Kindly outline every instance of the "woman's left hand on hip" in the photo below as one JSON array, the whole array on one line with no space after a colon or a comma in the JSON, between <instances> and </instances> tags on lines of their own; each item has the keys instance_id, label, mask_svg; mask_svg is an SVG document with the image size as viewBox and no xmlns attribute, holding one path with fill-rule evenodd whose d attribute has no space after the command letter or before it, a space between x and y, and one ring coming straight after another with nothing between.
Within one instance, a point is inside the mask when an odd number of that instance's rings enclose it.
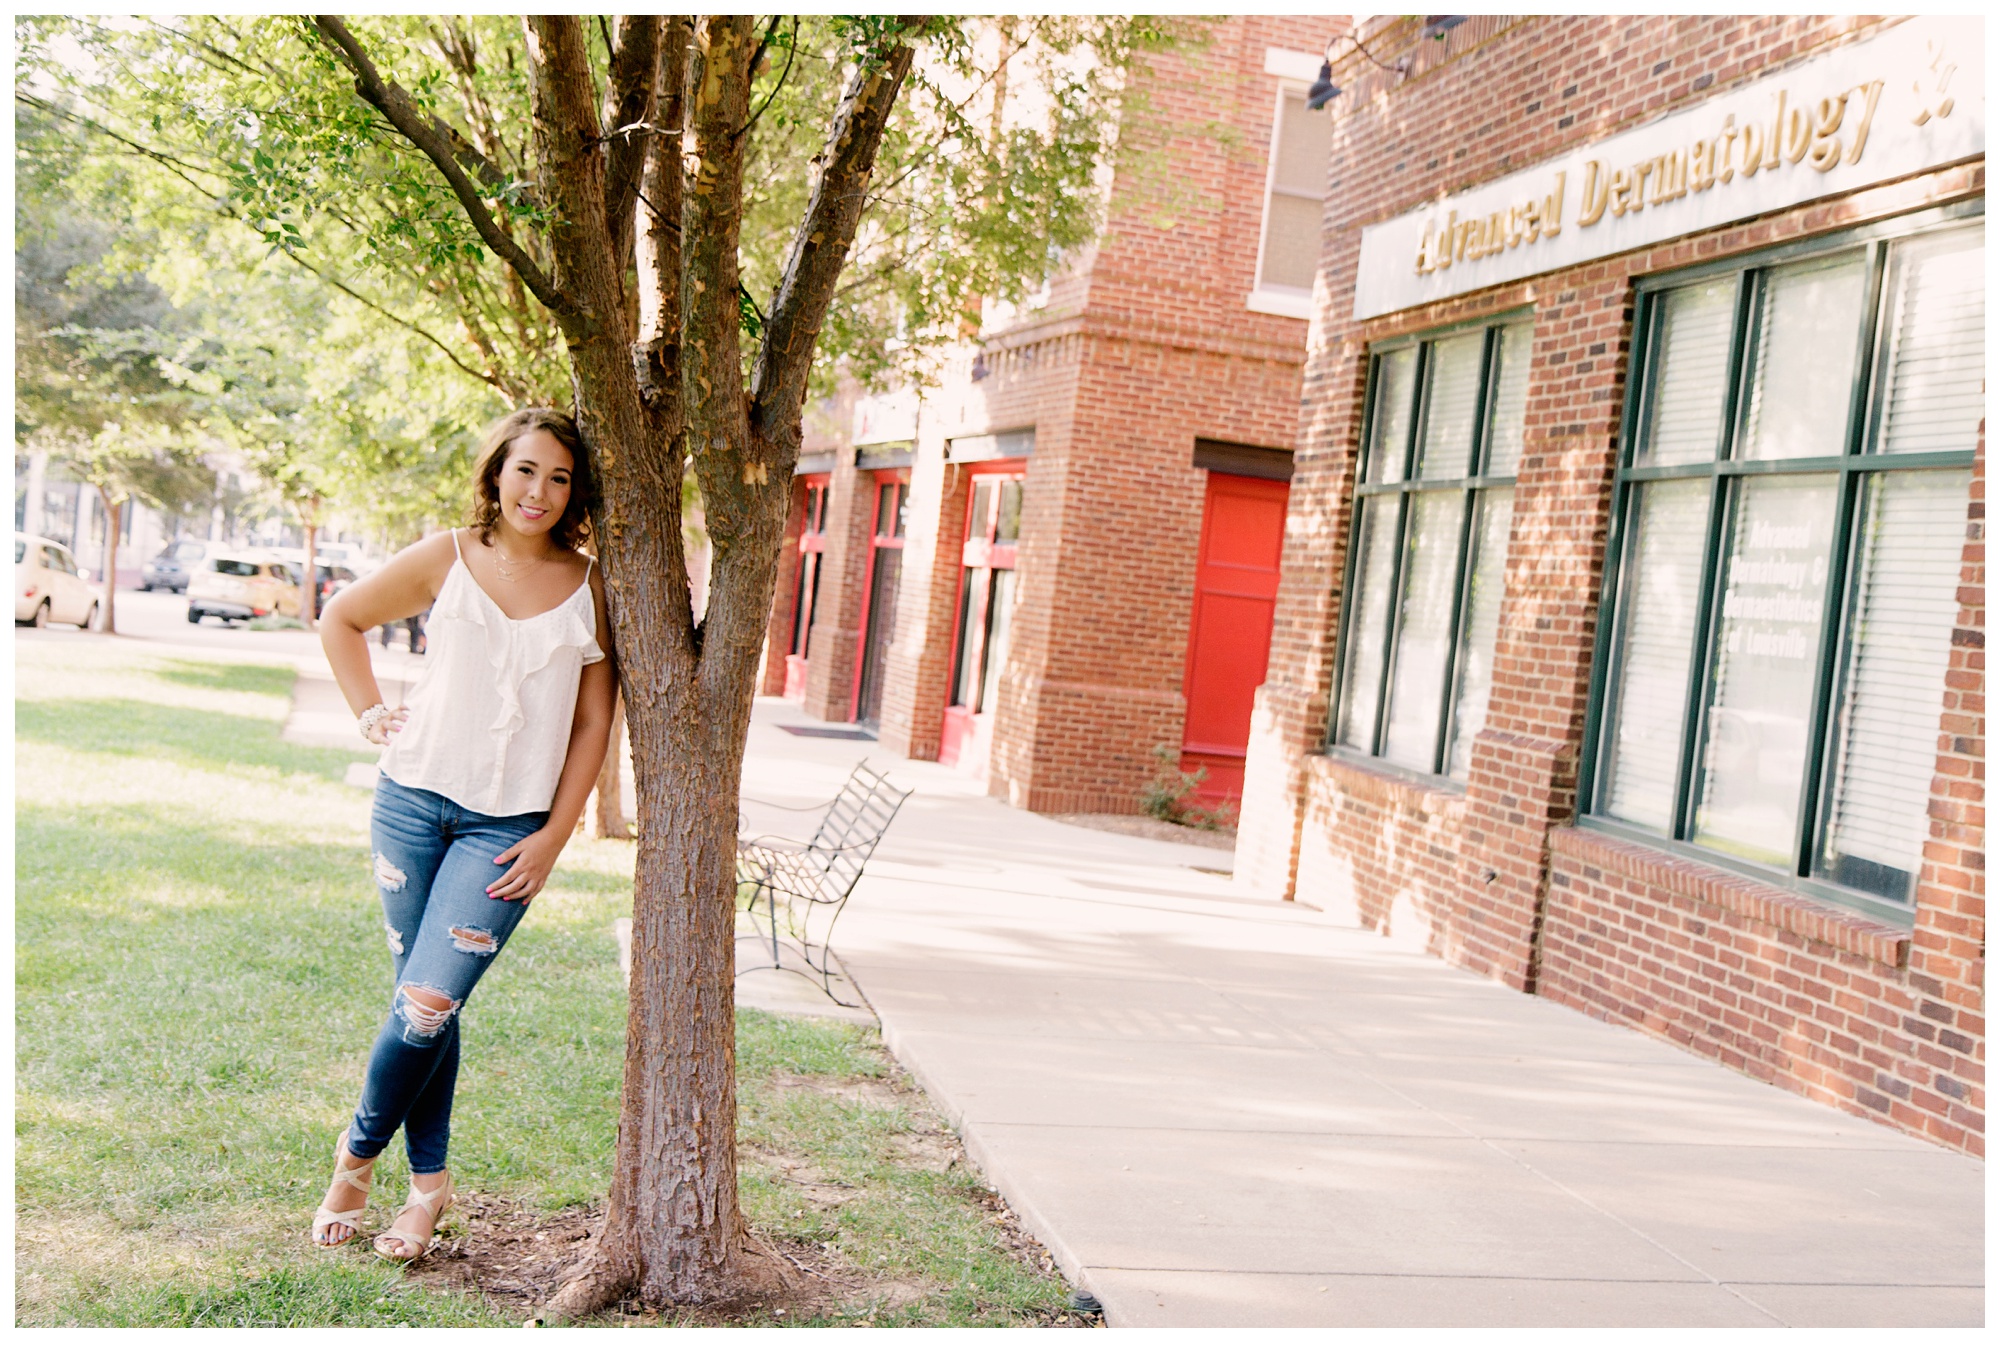
<instances>
[{"instance_id":1,"label":"woman's left hand on hip","mask_svg":"<svg viewBox=\"0 0 2000 1352\"><path fill-rule=\"evenodd\" d=\"M533 899L545 884L560 854L563 842L537 830L496 857L495 863L510 865L505 873L486 889L489 896L525 904Z\"/></svg>"}]
</instances>

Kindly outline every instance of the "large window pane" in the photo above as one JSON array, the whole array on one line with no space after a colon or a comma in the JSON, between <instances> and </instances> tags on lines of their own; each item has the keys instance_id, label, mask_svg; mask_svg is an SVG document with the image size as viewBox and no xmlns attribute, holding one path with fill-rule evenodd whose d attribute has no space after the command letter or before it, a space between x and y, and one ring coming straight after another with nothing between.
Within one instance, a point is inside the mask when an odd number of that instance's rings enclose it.
<instances>
[{"instance_id":1,"label":"large window pane","mask_svg":"<svg viewBox=\"0 0 2000 1352\"><path fill-rule=\"evenodd\" d=\"M1321 242L1322 202L1318 199L1274 193L1270 196L1260 280L1263 284L1310 291L1313 285Z\"/></svg>"},{"instance_id":2,"label":"large window pane","mask_svg":"<svg viewBox=\"0 0 2000 1352\"><path fill-rule=\"evenodd\" d=\"M1274 187L1310 195L1317 200L1324 192L1329 171L1332 119L1323 113L1314 113L1307 109L1303 95L1286 92L1283 96L1277 143L1273 151L1272 180Z\"/></svg>"},{"instance_id":3,"label":"large window pane","mask_svg":"<svg viewBox=\"0 0 2000 1352\"><path fill-rule=\"evenodd\" d=\"M1477 420L1480 370L1485 339L1482 331L1433 344L1430 358L1429 391L1418 470L1419 477L1433 479L1457 479L1468 475L1474 431Z\"/></svg>"},{"instance_id":4,"label":"large window pane","mask_svg":"<svg viewBox=\"0 0 2000 1352\"><path fill-rule=\"evenodd\" d=\"M1344 602L1351 614L1346 640L1336 740L1339 744L1372 753L1393 576L1398 499L1391 495L1363 498L1358 505L1362 517L1355 539L1359 553L1352 571L1353 584Z\"/></svg>"},{"instance_id":5,"label":"large window pane","mask_svg":"<svg viewBox=\"0 0 2000 1352\"><path fill-rule=\"evenodd\" d=\"M1444 680L1452 636L1452 614L1464 493L1449 491L1413 495L1410 504L1411 519L1405 553L1403 593L1388 715L1381 755L1398 764L1427 773L1433 770L1443 704Z\"/></svg>"},{"instance_id":6,"label":"large window pane","mask_svg":"<svg viewBox=\"0 0 2000 1352\"><path fill-rule=\"evenodd\" d=\"M1492 426L1483 474L1494 476L1516 475L1524 440L1525 411L1533 332L1532 324L1521 323L1503 329L1498 351Z\"/></svg>"},{"instance_id":7,"label":"large window pane","mask_svg":"<svg viewBox=\"0 0 2000 1352\"><path fill-rule=\"evenodd\" d=\"M1652 483L1637 487L1631 516L1633 539L1627 552L1615 684L1611 690L1605 808L1606 815L1670 833L1694 633L1699 607L1699 589L1711 487L1706 479Z\"/></svg>"},{"instance_id":8,"label":"large window pane","mask_svg":"<svg viewBox=\"0 0 2000 1352\"><path fill-rule=\"evenodd\" d=\"M1447 775L1462 779L1469 770L1472 742L1485 725L1490 699L1513 500L1513 489L1493 489L1480 494L1472 565L1465 601L1464 637L1457 661L1458 690L1452 720L1452 744L1447 760Z\"/></svg>"},{"instance_id":9,"label":"large window pane","mask_svg":"<svg viewBox=\"0 0 2000 1352\"><path fill-rule=\"evenodd\" d=\"M1009 479L1000 484L994 540L995 544L1008 544L1017 542L1019 538L1024 484L1021 479Z\"/></svg>"},{"instance_id":10,"label":"large window pane","mask_svg":"<svg viewBox=\"0 0 2000 1352\"><path fill-rule=\"evenodd\" d=\"M1412 346L1384 355L1377 363L1376 386L1368 451L1367 480L1373 484L1400 481L1404 476L1404 461L1411 424L1417 350Z\"/></svg>"},{"instance_id":11,"label":"large window pane","mask_svg":"<svg viewBox=\"0 0 2000 1352\"><path fill-rule=\"evenodd\" d=\"M1910 900L1927 830L1927 802L1935 764L1944 681L1958 605L1955 593L1965 535L1969 473L1948 471L1874 475L1869 480L1858 547L1859 566L1843 680L1844 701L1837 717L1829 819L1815 872L1834 881L1898 901Z\"/></svg>"},{"instance_id":12,"label":"large window pane","mask_svg":"<svg viewBox=\"0 0 2000 1352\"><path fill-rule=\"evenodd\" d=\"M1731 279L1673 290L1664 297L1657 336L1659 353L1653 385L1646 399L1646 432L1635 464L1642 466L1690 464L1714 460L1722 428L1722 414L1727 394L1730 341L1737 284Z\"/></svg>"},{"instance_id":13,"label":"large window pane","mask_svg":"<svg viewBox=\"0 0 2000 1352\"><path fill-rule=\"evenodd\" d=\"M1752 379L1744 452L1747 460L1838 455L1844 453L1867 279L1866 257L1858 253L1775 270L1766 278Z\"/></svg>"},{"instance_id":14,"label":"large window pane","mask_svg":"<svg viewBox=\"0 0 2000 1352\"><path fill-rule=\"evenodd\" d=\"M1898 245L1892 263L1885 372L1887 391L1879 449L1892 454L1974 450L1984 409L1984 251L1982 235L1976 227Z\"/></svg>"},{"instance_id":15,"label":"large window pane","mask_svg":"<svg viewBox=\"0 0 2000 1352\"><path fill-rule=\"evenodd\" d=\"M1758 862L1789 867L1795 856L1798 808L1816 674L1838 478L1832 474L1750 479L1739 484L1716 639L1714 690L1704 729L1702 785L1693 839Z\"/></svg>"},{"instance_id":16,"label":"large window pane","mask_svg":"<svg viewBox=\"0 0 2000 1352\"><path fill-rule=\"evenodd\" d=\"M998 685L1009 654L1012 615L1016 573L1011 569L994 571L992 575L992 599L986 638L983 680L979 708L982 713L996 708Z\"/></svg>"},{"instance_id":17,"label":"large window pane","mask_svg":"<svg viewBox=\"0 0 2000 1352\"><path fill-rule=\"evenodd\" d=\"M977 678L984 639L984 622L987 609L988 585L992 572L988 569L966 569L962 578L956 662L953 682L952 705L964 708L972 707L978 684Z\"/></svg>"}]
</instances>

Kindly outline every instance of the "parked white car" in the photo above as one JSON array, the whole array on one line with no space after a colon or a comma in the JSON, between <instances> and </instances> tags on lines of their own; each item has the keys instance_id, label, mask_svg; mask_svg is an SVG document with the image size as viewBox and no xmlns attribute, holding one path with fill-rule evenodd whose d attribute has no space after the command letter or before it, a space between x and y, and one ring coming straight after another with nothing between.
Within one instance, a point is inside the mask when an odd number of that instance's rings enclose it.
<instances>
[{"instance_id":1,"label":"parked white car","mask_svg":"<svg viewBox=\"0 0 2000 1352\"><path fill-rule=\"evenodd\" d=\"M100 591L78 567L67 548L47 538L16 532L16 621L42 627L53 621L89 628L95 624L101 603Z\"/></svg>"},{"instance_id":2,"label":"parked white car","mask_svg":"<svg viewBox=\"0 0 2000 1352\"><path fill-rule=\"evenodd\" d=\"M198 624L210 615L226 621L244 621L272 614L296 617L301 607L295 566L262 550L234 550L220 548L213 551L192 575L187 588L189 624Z\"/></svg>"}]
</instances>

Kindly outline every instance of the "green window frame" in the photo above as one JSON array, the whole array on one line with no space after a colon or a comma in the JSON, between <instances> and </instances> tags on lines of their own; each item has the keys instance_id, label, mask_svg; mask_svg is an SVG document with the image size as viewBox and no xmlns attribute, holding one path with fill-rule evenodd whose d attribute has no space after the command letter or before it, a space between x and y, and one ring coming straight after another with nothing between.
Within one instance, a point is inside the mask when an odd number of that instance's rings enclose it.
<instances>
[{"instance_id":1,"label":"green window frame","mask_svg":"<svg viewBox=\"0 0 2000 1352\"><path fill-rule=\"evenodd\" d=\"M1364 757L1418 775L1461 784L1468 773L1472 740L1486 723L1504 582L1514 487L1522 447L1533 331L1532 316L1513 313L1372 346L1362 441L1326 745L1339 754Z\"/></svg>"},{"instance_id":2,"label":"green window frame","mask_svg":"<svg viewBox=\"0 0 2000 1352\"><path fill-rule=\"evenodd\" d=\"M1976 202L1641 281L1579 791L1579 817L1594 828L1644 841L1880 919L1909 923L1914 911L1965 529L1967 495L1983 402L1983 206Z\"/></svg>"}]
</instances>

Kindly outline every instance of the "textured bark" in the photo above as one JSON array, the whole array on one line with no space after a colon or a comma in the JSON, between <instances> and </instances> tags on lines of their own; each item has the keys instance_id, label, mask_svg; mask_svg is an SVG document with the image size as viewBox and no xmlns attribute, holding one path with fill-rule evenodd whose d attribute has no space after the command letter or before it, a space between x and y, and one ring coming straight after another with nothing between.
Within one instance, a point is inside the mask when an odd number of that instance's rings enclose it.
<instances>
[{"instance_id":1,"label":"textured bark","mask_svg":"<svg viewBox=\"0 0 2000 1352\"><path fill-rule=\"evenodd\" d=\"M622 785L623 777L621 747L626 722L624 701L621 693L615 700L608 752L596 782L595 836L600 839L629 839L629 823L622 809Z\"/></svg>"},{"instance_id":2,"label":"textured bark","mask_svg":"<svg viewBox=\"0 0 2000 1352\"><path fill-rule=\"evenodd\" d=\"M525 19L537 171L552 213L547 277L517 248L501 248L445 132L418 117L336 17L319 15L315 24L357 73L357 90L432 160L488 240L557 318L569 349L576 418L593 451L603 497L596 527L631 745L639 823L625 1068L619 1132L604 1226L550 1307L558 1315L580 1316L635 1291L654 1304L699 1302L775 1279L771 1258L748 1235L738 1209L733 997L735 828L742 759L813 349L858 223L875 154L913 52L899 41L853 79L830 132L809 207L787 260L749 392L744 391L736 264L755 23L744 15L620 20L613 39L611 85L596 103L583 28L573 15ZM682 478L690 458L702 491L713 558L705 621L695 626L682 534ZM683 163L683 124L693 152Z\"/></svg>"},{"instance_id":3,"label":"textured bark","mask_svg":"<svg viewBox=\"0 0 2000 1352\"><path fill-rule=\"evenodd\" d=\"M100 632L115 633L116 552L126 500L114 500L109 489L99 486L98 490L107 523L106 542L102 557L102 565L105 585L99 620Z\"/></svg>"},{"instance_id":4,"label":"textured bark","mask_svg":"<svg viewBox=\"0 0 2000 1352\"><path fill-rule=\"evenodd\" d=\"M318 526L316 516L305 519L303 527L305 560L301 582L300 609L299 617L305 629L310 632L316 629L317 605L316 548Z\"/></svg>"}]
</instances>

